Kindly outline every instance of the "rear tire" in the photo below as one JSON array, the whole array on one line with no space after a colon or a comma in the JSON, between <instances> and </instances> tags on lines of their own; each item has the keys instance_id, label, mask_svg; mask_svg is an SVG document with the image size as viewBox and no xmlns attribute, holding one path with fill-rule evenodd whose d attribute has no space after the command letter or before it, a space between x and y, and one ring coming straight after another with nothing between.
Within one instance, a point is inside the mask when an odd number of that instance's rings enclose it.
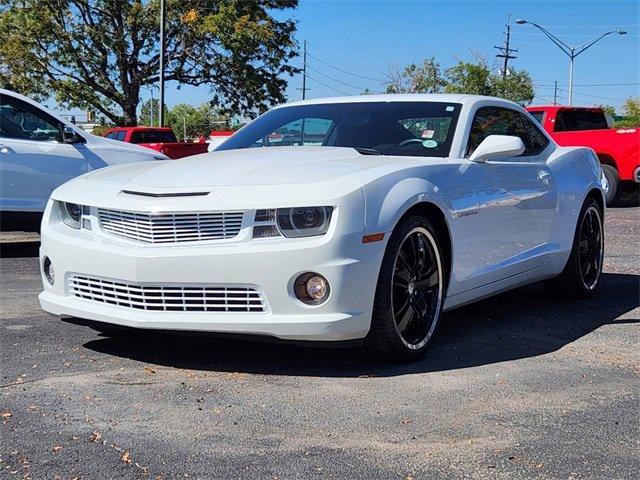
<instances>
[{"instance_id":1,"label":"rear tire","mask_svg":"<svg viewBox=\"0 0 640 480\"><path fill-rule=\"evenodd\" d=\"M445 288L444 260L437 233L427 218L415 215L402 220L390 237L382 263L376 290L370 331L365 339L365 344L370 353L377 358L397 362L409 362L417 359L425 353L437 329L441 315Z\"/></svg>"},{"instance_id":2,"label":"rear tire","mask_svg":"<svg viewBox=\"0 0 640 480\"><path fill-rule=\"evenodd\" d=\"M589 198L584 202L577 224L572 249L566 265L560 275L544 282L545 287L549 293L558 296L572 298L589 298L595 295L598 289L603 264L604 250L604 233L601 208L594 198Z\"/></svg>"},{"instance_id":3,"label":"rear tire","mask_svg":"<svg viewBox=\"0 0 640 480\"><path fill-rule=\"evenodd\" d=\"M618 200L621 182L617 171L614 167L610 165L603 164L601 165L607 184L605 191L605 200L607 206L614 206Z\"/></svg>"}]
</instances>

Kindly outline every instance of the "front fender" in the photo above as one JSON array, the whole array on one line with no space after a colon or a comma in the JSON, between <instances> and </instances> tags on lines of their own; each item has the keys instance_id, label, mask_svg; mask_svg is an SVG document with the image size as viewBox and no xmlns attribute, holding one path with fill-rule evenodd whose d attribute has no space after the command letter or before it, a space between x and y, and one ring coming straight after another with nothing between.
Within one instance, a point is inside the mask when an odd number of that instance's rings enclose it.
<instances>
[{"instance_id":1,"label":"front fender","mask_svg":"<svg viewBox=\"0 0 640 480\"><path fill-rule=\"evenodd\" d=\"M384 233L391 233L402 216L414 205L424 202L435 204L444 214L448 225L451 219L451 208L437 186L424 179L412 177L401 180L389 187L385 182L375 185L369 185L365 187L366 198L365 221L365 234Z\"/></svg>"}]
</instances>

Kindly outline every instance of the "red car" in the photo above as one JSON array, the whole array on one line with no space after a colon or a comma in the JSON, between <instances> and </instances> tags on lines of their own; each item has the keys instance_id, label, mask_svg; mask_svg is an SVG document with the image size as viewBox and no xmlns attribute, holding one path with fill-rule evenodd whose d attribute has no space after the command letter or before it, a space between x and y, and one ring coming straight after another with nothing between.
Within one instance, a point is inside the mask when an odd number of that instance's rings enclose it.
<instances>
[{"instance_id":1,"label":"red car","mask_svg":"<svg viewBox=\"0 0 640 480\"><path fill-rule=\"evenodd\" d=\"M104 136L108 138L136 144L158 151L166 155L172 159L177 159L207 152L207 145L200 143L179 142L171 128L167 127L117 127L108 130Z\"/></svg>"},{"instance_id":2,"label":"red car","mask_svg":"<svg viewBox=\"0 0 640 480\"><path fill-rule=\"evenodd\" d=\"M636 128L610 128L606 115L601 108L590 108L559 106L536 106L526 108L532 115L554 139L560 146L587 146L594 150L600 160L608 185L606 193L607 205L613 205L622 189L638 188L636 184L640 183L640 125Z\"/></svg>"}]
</instances>

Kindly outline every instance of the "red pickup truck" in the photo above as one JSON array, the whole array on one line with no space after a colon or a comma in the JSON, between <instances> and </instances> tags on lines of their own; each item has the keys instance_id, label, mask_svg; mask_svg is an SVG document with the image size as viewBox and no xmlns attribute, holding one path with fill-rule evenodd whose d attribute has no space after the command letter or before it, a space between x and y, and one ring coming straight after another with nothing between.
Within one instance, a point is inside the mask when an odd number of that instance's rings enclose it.
<instances>
[{"instance_id":1,"label":"red pickup truck","mask_svg":"<svg viewBox=\"0 0 640 480\"><path fill-rule=\"evenodd\" d=\"M606 115L601 108L590 108L559 106L534 106L526 108L560 146L583 146L590 147L597 155L600 160L607 182L606 195L607 205L614 205L618 196L622 189L638 188L640 181L640 126L633 128L610 128Z\"/></svg>"},{"instance_id":2,"label":"red pickup truck","mask_svg":"<svg viewBox=\"0 0 640 480\"><path fill-rule=\"evenodd\" d=\"M177 159L193 155L207 152L207 144L183 142L179 142L171 128L165 127L116 127L108 130L104 136L108 138L136 144L158 151L166 155L172 159Z\"/></svg>"}]
</instances>

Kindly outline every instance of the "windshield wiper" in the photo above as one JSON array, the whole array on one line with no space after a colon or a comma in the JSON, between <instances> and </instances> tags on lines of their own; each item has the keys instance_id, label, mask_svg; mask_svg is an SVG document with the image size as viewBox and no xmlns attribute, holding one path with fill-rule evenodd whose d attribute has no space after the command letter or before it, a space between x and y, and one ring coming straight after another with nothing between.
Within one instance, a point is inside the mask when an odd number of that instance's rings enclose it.
<instances>
[{"instance_id":1,"label":"windshield wiper","mask_svg":"<svg viewBox=\"0 0 640 480\"><path fill-rule=\"evenodd\" d=\"M383 153L382 152L376 149L371 148L357 147L351 147L353 148L359 153L365 155L380 155Z\"/></svg>"}]
</instances>

